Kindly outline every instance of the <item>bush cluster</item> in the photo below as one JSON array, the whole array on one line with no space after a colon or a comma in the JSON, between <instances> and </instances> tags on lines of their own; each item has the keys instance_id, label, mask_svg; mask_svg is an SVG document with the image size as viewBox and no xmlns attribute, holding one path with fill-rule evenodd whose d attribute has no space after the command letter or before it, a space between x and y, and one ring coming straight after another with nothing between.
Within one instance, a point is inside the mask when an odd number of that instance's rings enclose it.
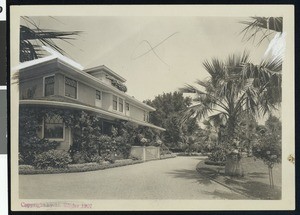
<instances>
[{"instance_id":1,"label":"bush cluster","mask_svg":"<svg viewBox=\"0 0 300 215\"><path fill-rule=\"evenodd\" d=\"M226 161L226 157L227 155L226 150L222 147L218 146L220 147L215 147L215 151L214 149L213 151L210 155L209 153L208 159L211 161L218 162L224 162Z\"/></svg>"},{"instance_id":2,"label":"bush cluster","mask_svg":"<svg viewBox=\"0 0 300 215\"><path fill-rule=\"evenodd\" d=\"M148 145L155 144L159 139L157 134L152 129L134 125L133 123L123 122L118 122L116 127L112 127L110 136L102 134L100 129L102 122L100 118L92 113L84 111L67 110L56 108L48 109L20 107L20 120L19 147L20 151L19 158L19 164L26 164L33 165L38 168L56 167L61 168L66 167L68 163L78 164L89 163L101 163L105 161L112 163L119 159L127 159L130 155L131 145L136 145L143 144L141 140L146 139ZM73 139L73 143L68 152L60 152L55 150L60 142L50 141L46 139L42 139L36 134L41 130L41 126L44 116L58 115L63 119L65 126L71 128Z\"/></svg>"},{"instance_id":3,"label":"bush cluster","mask_svg":"<svg viewBox=\"0 0 300 215\"><path fill-rule=\"evenodd\" d=\"M100 170L104 170L104 169L117 167L129 165L134 164L142 163L144 161L138 160L133 160L135 161L127 162L118 162L113 164L107 163L100 164L98 163L94 163L74 164L69 164L67 168L53 168L41 169L37 169L32 166L28 165L20 165L19 168L19 174L48 174L63 173L82 172Z\"/></svg>"},{"instance_id":4,"label":"bush cluster","mask_svg":"<svg viewBox=\"0 0 300 215\"><path fill-rule=\"evenodd\" d=\"M260 135L257 139L259 140L254 145L252 149L253 155L257 158L262 160L268 167L272 168L276 163L280 163L281 161L281 137L279 137L275 135L270 132L265 132L267 133Z\"/></svg>"},{"instance_id":5,"label":"bush cluster","mask_svg":"<svg viewBox=\"0 0 300 215\"><path fill-rule=\"evenodd\" d=\"M47 151L35 156L35 159L33 163L37 168L43 169L51 167L56 168L65 168L72 160L68 152L66 152L62 150L51 150Z\"/></svg>"}]
</instances>

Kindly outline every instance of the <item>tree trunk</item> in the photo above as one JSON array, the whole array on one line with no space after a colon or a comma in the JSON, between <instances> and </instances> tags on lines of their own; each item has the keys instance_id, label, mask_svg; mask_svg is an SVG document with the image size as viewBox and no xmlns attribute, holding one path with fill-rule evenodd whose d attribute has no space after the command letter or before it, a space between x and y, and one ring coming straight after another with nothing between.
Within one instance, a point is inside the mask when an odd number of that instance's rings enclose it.
<instances>
[{"instance_id":1,"label":"tree trunk","mask_svg":"<svg viewBox=\"0 0 300 215\"><path fill-rule=\"evenodd\" d=\"M273 178L272 167L268 167L269 172L269 176L270 188L274 188L274 182Z\"/></svg>"},{"instance_id":2,"label":"tree trunk","mask_svg":"<svg viewBox=\"0 0 300 215\"><path fill-rule=\"evenodd\" d=\"M225 167L225 175L236 177L242 177L244 176L244 172L242 167L241 160L238 155L239 154L232 153L228 155L227 155Z\"/></svg>"}]
</instances>

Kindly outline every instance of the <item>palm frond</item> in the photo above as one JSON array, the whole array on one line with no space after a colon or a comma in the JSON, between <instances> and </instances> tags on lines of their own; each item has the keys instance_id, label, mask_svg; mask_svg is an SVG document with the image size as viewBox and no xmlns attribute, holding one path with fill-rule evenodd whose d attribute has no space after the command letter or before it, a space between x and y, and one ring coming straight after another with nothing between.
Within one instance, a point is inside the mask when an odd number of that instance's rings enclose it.
<instances>
[{"instance_id":1,"label":"palm frond","mask_svg":"<svg viewBox=\"0 0 300 215\"><path fill-rule=\"evenodd\" d=\"M211 122L209 123L216 127L220 126L221 125L225 125L227 122L228 116L226 114L222 113L219 113L212 115L208 117L208 121Z\"/></svg>"},{"instance_id":2,"label":"palm frond","mask_svg":"<svg viewBox=\"0 0 300 215\"><path fill-rule=\"evenodd\" d=\"M22 62L31 60L36 59L44 55L44 51L39 48L43 45L48 46L53 49L64 55L68 55L65 51L56 44L54 40L58 41L59 40L67 43L73 45L70 41L76 39L76 37L80 35L81 31L58 31L46 29L41 29L33 20L28 17L21 17L29 24L28 26L20 25L20 61Z\"/></svg>"},{"instance_id":3,"label":"palm frond","mask_svg":"<svg viewBox=\"0 0 300 215\"><path fill-rule=\"evenodd\" d=\"M283 18L281 17L250 17L250 21L240 21L241 24L246 25L244 29L239 33L244 35L243 36L242 41L248 41L253 40L253 42L255 41L257 37L259 37L259 41L257 45L261 44L264 40L269 38L273 33L277 32L282 33L283 31Z\"/></svg>"}]
</instances>

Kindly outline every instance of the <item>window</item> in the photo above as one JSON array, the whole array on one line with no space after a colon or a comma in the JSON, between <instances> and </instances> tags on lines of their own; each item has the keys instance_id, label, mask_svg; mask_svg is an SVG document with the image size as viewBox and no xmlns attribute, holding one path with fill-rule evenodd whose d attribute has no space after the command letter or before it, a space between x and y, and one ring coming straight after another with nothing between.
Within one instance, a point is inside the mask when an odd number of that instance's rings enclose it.
<instances>
[{"instance_id":1,"label":"window","mask_svg":"<svg viewBox=\"0 0 300 215\"><path fill-rule=\"evenodd\" d=\"M57 115L53 115L55 116L47 116L44 120L44 138L55 139L63 139L64 129L64 125L63 121L61 117Z\"/></svg>"},{"instance_id":2,"label":"window","mask_svg":"<svg viewBox=\"0 0 300 215\"><path fill-rule=\"evenodd\" d=\"M147 122L149 122L149 113L145 111L144 112L144 119L143 120Z\"/></svg>"},{"instance_id":3,"label":"window","mask_svg":"<svg viewBox=\"0 0 300 215\"><path fill-rule=\"evenodd\" d=\"M69 78L65 77L65 96L72 97L70 98L75 98L76 100L77 96L77 81L74 80Z\"/></svg>"},{"instance_id":4,"label":"window","mask_svg":"<svg viewBox=\"0 0 300 215\"><path fill-rule=\"evenodd\" d=\"M96 91L96 98L97 100L101 100L101 92L97 90Z\"/></svg>"},{"instance_id":5,"label":"window","mask_svg":"<svg viewBox=\"0 0 300 215\"><path fill-rule=\"evenodd\" d=\"M119 111L122 112L123 112L123 99L119 98Z\"/></svg>"},{"instance_id":6,"label":"window","mask_svg":"<svg viewBox=\"0 0 300 215\"><path fill-rule=\"evenodd\" d=\"M44 81L45 86L44 87L44 95L47 96L54 95L54 76L50 76L52 77L46 77Z\"/></svg>"},{"instance_id":7,"label":"window","mask_svg":"<svg viewBox=\"0 0 300 215\"><path fill-rule=\"evenodd\" d=\"M114 96L113 94L113 109L116 110L117 110L117 96Z\"/></svg>"},{"instance_id":8,"label":"window","mask_svg":"<svg viewBox=\"0 0 300 215\"><path fill-rule=\"evenodd\" d=\"M126 103L126 110L129 111L130 110L129 105L129 103Z\"/></svg>"}]
</instances>

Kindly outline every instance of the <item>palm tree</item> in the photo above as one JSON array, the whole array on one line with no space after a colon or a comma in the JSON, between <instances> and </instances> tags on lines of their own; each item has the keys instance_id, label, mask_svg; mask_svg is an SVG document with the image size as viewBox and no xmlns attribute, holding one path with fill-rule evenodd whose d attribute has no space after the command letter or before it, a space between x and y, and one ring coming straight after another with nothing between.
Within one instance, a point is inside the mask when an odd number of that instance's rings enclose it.
<instances>
[{"instance_id":1,"label":"palm tree","mask_svg":"<svg viewBox=\"0 0 300 215\"><path fill-rule=\"evenodd\" d=\"M281 17L250 17L250 20L245 20L240 22L240 23L245 25L245 27L241 32L241 34L244 34L242 39L248 41L253 40L253 42L257 39L259 39L258 46L263 41L266 39L270 39L268 38L275 33L282 33L283 31L283 18Z\"/></svg>"},{"instance_id":2,"label":"palm tree","mask_svg":"<svg viewBox=\"0 0 300 215\"><path fill-rule=\"evenodd\" d=\"M233 143L235 138L237 138L237 132L236 128L241 116L247 114L254 116L258 116L263 115L277 108L275 106L281 102L281 60L277 59L270 62L262 61L259 65L255 65L249 61L249 53L245 52L241 54L234 54L229 56L225 62L214 58L210 61L203 62L204 67L211 77L204 81L200 80L196 81L197 86L187 85L180 90L185 93L196 93L194 101L198 103L190 107L185 113L183 121L191 117L196 117L201 119L207 117L211 120L217 121L221 120L225 122L225 131L221 138L223 146L229 155L236 147ZM234 175L237 173L231 172L226 173Z\"/></svg>"},{"instance_id":3,"label":"palm tree","mask_svg":"<svg viewBox=\"0 0 300 215\"><path fill-rule=\"evenodd\" d=\"M20 62L30 61L41 57L44 55L44 51L41 47L42 45L47 46L55 50L64 55L67 53L55 43L54 40L58 40L63 41L72 45L68 40L74 40L76 36L77 36L82 32L78 31L58 31L46 29L42 29L30 18L26 16L21 17L25 24L20 26Z\"/></svg>"}]
</instances>

